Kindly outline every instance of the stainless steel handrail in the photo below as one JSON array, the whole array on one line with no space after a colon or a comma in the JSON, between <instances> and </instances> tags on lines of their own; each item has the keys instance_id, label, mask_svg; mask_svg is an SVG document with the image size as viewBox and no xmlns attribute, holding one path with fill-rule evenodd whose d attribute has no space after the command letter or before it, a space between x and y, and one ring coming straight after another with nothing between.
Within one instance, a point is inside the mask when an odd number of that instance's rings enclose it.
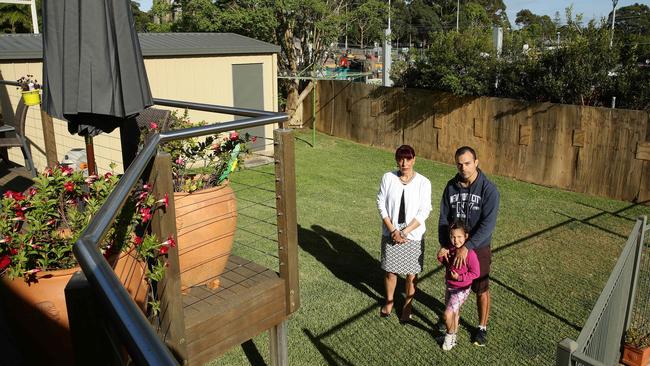
<instances>
[{"instance_id":1,"label":"stainless steel handrail","mask_svg":"<svg viewBox=\"0 0 650 366\"><path fill-rule=\"evenodd\" d=\"M147 142L144 147L122 177L104 205L98 211L73 247L74 254L89 282L95 289L100 300L115 322L118 333L124 340L130 355L137 364L146 365L177 365L177 361L169 350L155 333L145 317L122 285L112 269L98 250L98 246L136 183L157 150L158 145L163 142L253 127L286 121L287 117L284 113L254 111L259 116L240 120L154 134ZM252 110L227 107L212 106L214 110L228 110L250 116ZM194 103L176 102L185 107L194 107ZM168 101L159 100L161 105L169 105Z\"/></svg>"},{"instance_id":2,"label":"stainless steel handrail","mask_svg":"<svg viewBox=\"0 0 650 366\"><path fill-rule=\"evenodd\" d=\"M94 288L102 305L114 321L117 330L133 360L140 365L178 365L177 360L156 334L144 315L132 299L98 249L99 244L108 231L131 191L155 154L160 143L170 141L271 124L286 121L288 117L283 113L273 112L250 109L156 98L154 102L158 105L249 117L245 119L166 132L152 135L136 158L125 172L115 188L74 245L73 252L88 281ZM0 84L19 86L18 82L0 79Z\"/></svg>"}]
</instances>

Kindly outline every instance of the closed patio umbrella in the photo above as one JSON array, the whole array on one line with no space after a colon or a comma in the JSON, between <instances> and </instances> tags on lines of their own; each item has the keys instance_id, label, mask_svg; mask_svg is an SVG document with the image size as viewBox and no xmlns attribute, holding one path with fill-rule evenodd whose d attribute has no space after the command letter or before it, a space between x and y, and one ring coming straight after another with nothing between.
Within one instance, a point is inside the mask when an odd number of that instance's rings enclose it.
<instances>
[{"instance_id":1,"label":"closed patio umbrella","mask_svg":"<svg viewBox=\"0 0 650 366\"><path fill-rule=\"evenodd\" d=\"M109 132L118 127L136 128L134 117L153 103L129 0L44 0L43 5L43 71L44 87L43 107L47 113L56 118L69 120L69 132L85 136L86 140L89 169L94 166L94 157L92 153L92 137L102 132Z\"/></svg>"}]
</instances>

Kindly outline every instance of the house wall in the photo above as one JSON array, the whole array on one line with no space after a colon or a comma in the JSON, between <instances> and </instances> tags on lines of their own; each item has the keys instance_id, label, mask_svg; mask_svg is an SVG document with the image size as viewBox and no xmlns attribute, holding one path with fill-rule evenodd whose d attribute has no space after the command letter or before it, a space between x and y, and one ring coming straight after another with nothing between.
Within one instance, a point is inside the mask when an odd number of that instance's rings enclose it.
<instances>
[{"instance_id":1,"label":"house wall","mask_svg":"<svg viewBox=\"0 0 650 366\"><path fill-rule=\"evenodd\" d=\"M232 73L232 64L262 63L264 72L264 110L277 111L277 54L267 55L231 56L172 57L145 58L144 62L152 93L155 98L168 99L232 106L233 100ZM115 171L119 173L123 172L119 128L109 134L102 134L94 138L94 146L97 166L100 173L110 170L111 161L117 164ZM26 133L32 152L35 166L40 172L46 165L40 107L29 107L26 125ZM27 74L33 74L39 81L43 80L41 60L0 60L0 80L15 80ZM67 121L53 119L58 161L63 160L66 153L74 148L85 148L83 137L70 134L67 129ZM0 85L0 106L3 117L7 115L13 121L13 114L21 94L14 86ZM190 120L195 121L204 120L209 123L231 121L233 116L196 111L190 111ZM20 148L10 148L9 159L22 165L24 161ZM266 137L272 137L274 126L265 127ZM272 145L268 144L266 150L272 150Z\"/></svg>"}]
</instances>

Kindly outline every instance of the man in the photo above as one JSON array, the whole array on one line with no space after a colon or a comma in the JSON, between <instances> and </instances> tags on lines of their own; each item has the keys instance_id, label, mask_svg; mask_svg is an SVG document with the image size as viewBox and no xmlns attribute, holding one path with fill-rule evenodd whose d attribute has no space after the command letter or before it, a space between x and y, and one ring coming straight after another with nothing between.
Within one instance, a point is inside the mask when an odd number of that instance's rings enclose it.
<instances>
[{"instance_id":1,"label":"man","mask_svg":"<svg viewBox=\"0 0 650 366\"><path fill-rule=\"evenodd\" d=\"M491 260L491 245L492 234L495 229L500 197L497 189L478 168L478 160L475 150L467 146L463 146L456 151L455 158L458 174L448 182L442 195L438 230L441 247L437 257L447 257L450 239L448 227L456 221L462 221L469 230L469 239L464 248L458 250L454 260L456 266L466 262L468 249L474 250L477 255L480 266L480 276L472 282L472 291L476 293L479 322L478 330L473 337L474 344L485 347L487 340L487 325L490 307L489 276Z\"/></svg>"}]
</instances>

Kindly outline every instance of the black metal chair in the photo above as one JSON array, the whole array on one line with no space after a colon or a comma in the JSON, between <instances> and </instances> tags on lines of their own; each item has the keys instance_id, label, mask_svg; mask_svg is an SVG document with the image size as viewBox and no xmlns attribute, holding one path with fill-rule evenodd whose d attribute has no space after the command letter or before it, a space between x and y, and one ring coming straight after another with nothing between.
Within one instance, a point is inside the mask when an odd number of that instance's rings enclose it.
<instances>
[{"instance_id":1,"label":"black metal chair","mask_svg":"<svg viewBox=\"0 0 650 366\"><path fill-rule=\"evenodd\" d=\"M25 167L31 172L32 176L36 176L36 171L34 166L32 157L25 135L25 127L28 108L24 103L21 97L14 115L13 125L1 125L0 130L4 135L13 133L16 136L10 137L0 137L0 148L2 148L2 154L0 154L3 160L9 162L6 148L15 147L20 147L23 153L25 160ZM6 119L6 115L2 117Z\"/></svg>"},{"instance_id":2,"label":"black metal chair","mask_svg":"<svg viewBox=\"0 0 650 366\"><path fill-rule=\"evenodd\" d=\"M166 131L169 127L171 112L168 110L161 109L150 107L139 113L136 118L137 124L140 129L149 129L149 123L153 122L157 123L160 127L160 131Z\"/></svg>"}]
</instances>

